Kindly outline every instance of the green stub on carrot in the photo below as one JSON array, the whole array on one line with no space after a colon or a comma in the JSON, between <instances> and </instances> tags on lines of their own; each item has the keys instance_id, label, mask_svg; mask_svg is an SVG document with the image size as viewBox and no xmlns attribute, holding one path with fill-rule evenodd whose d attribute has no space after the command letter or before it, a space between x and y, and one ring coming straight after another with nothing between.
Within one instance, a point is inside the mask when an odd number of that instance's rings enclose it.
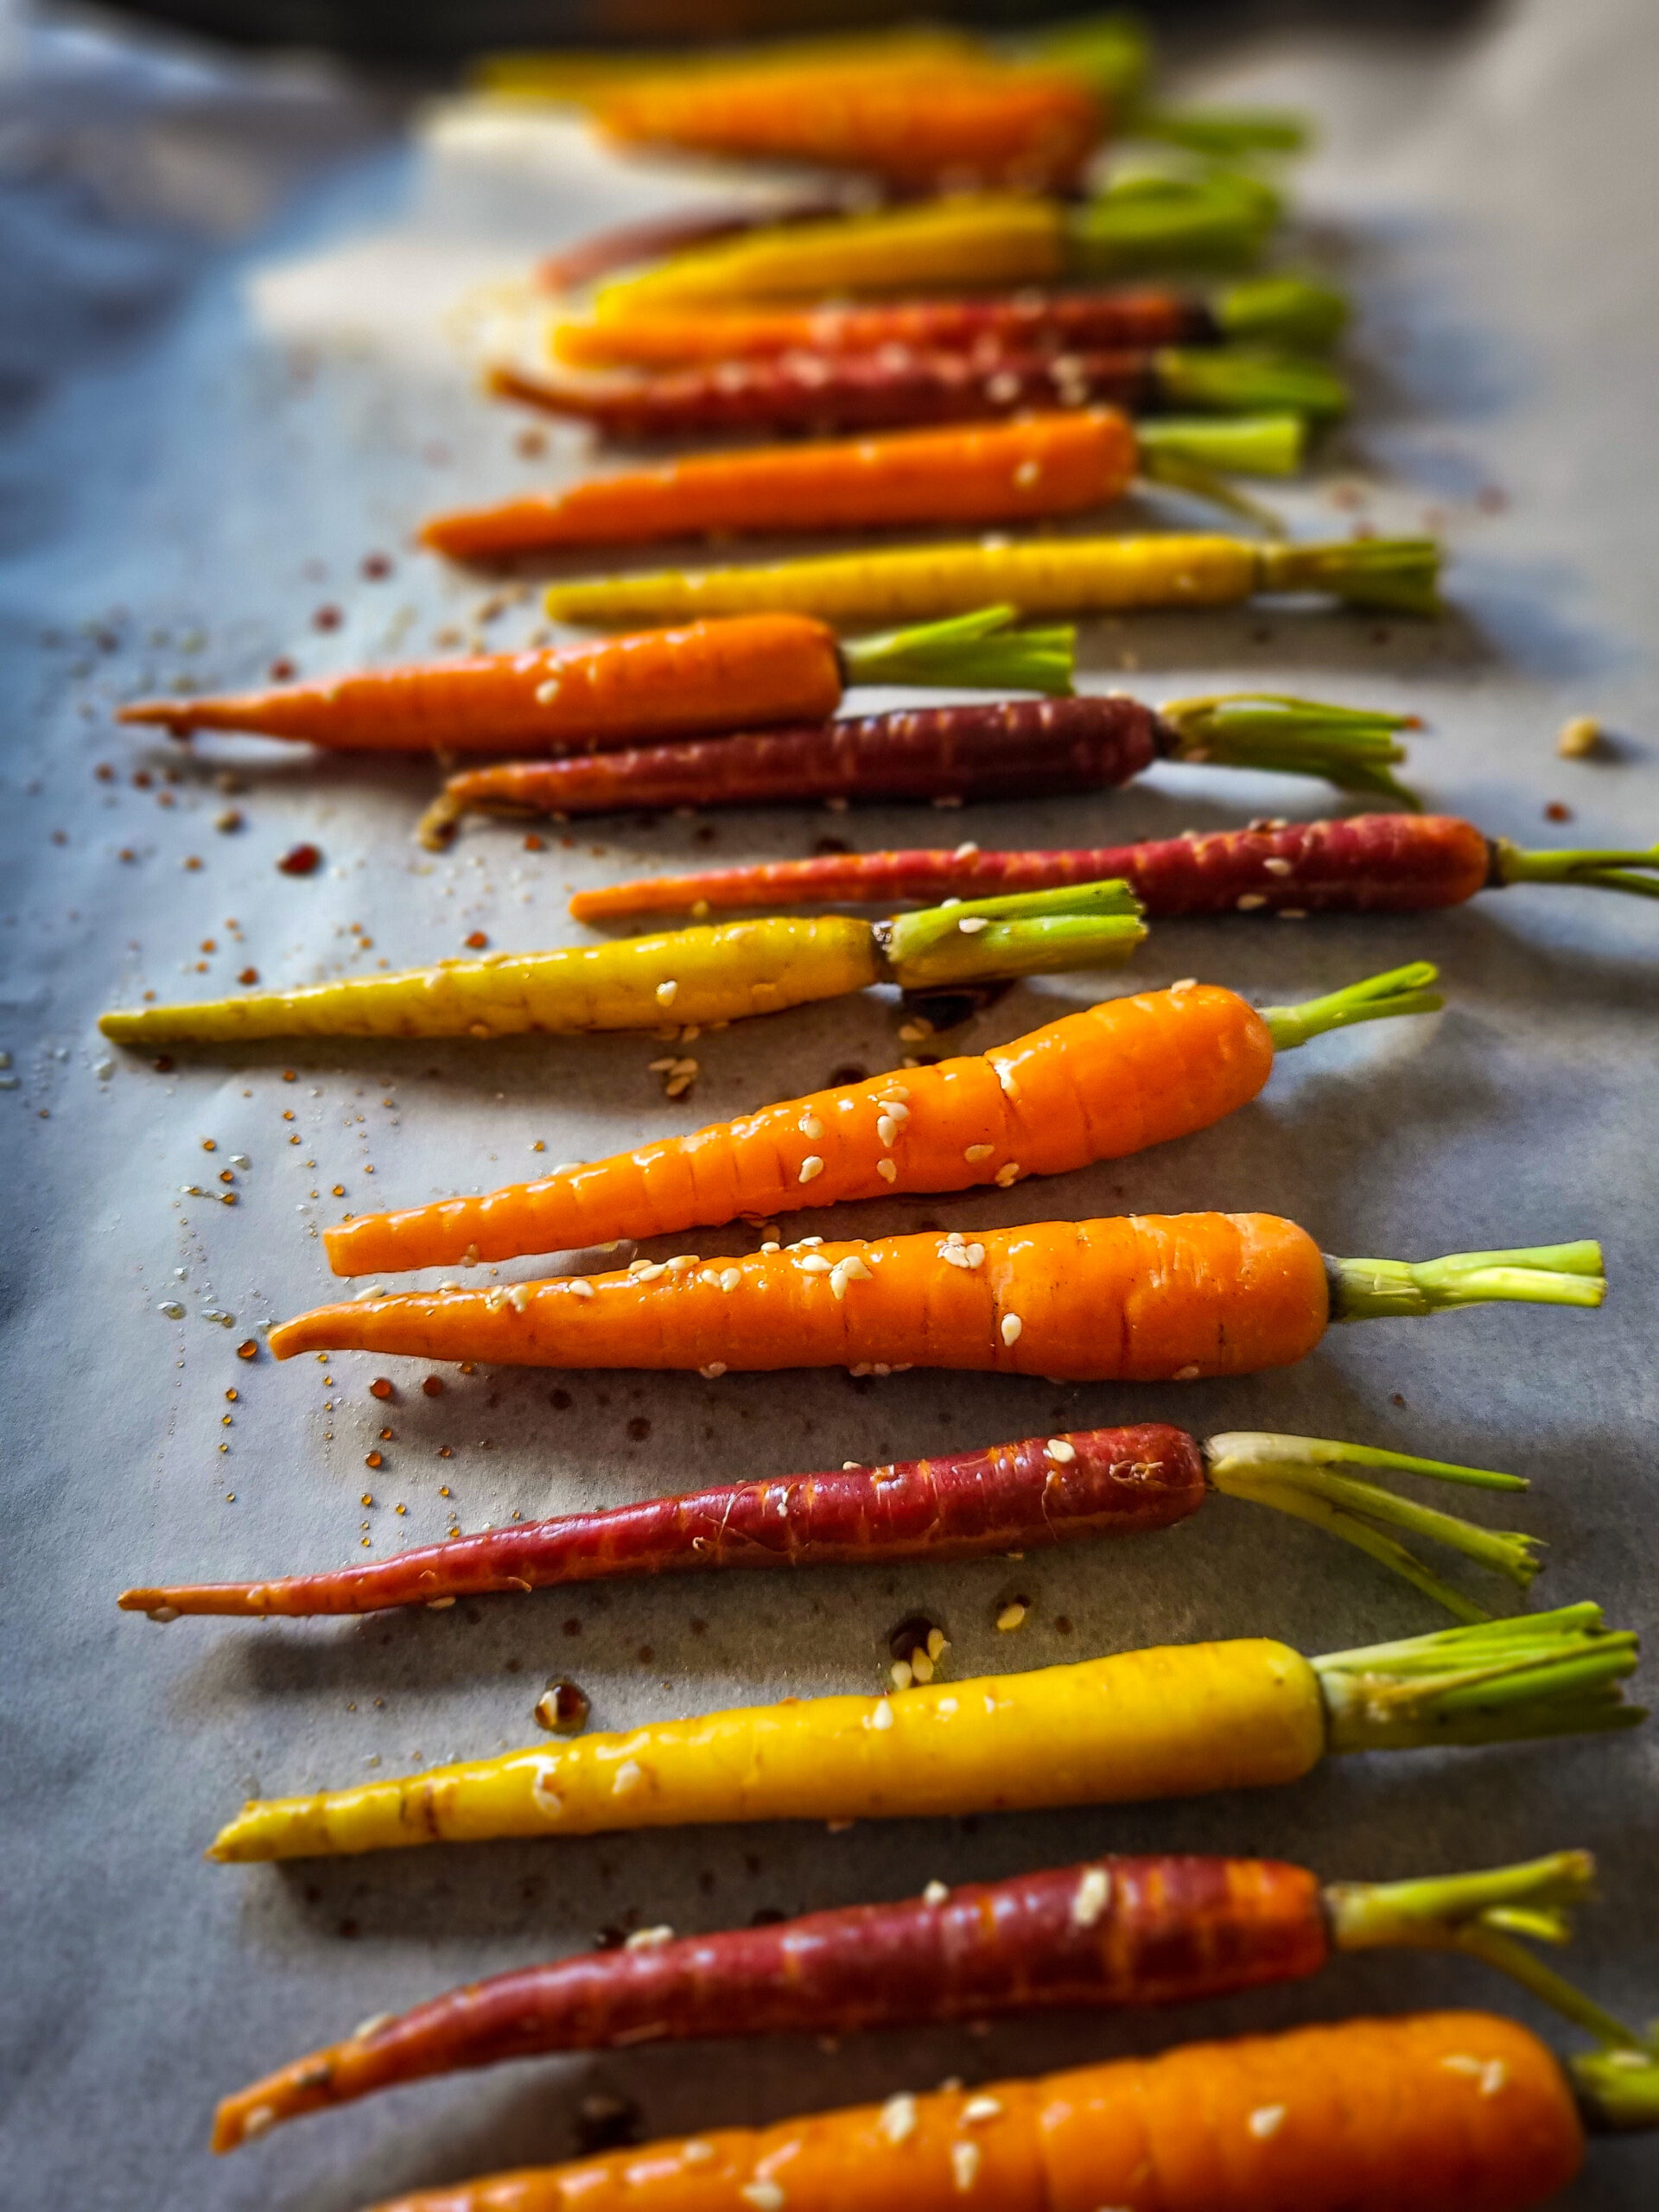
<instances>
[{"instance_id":1,"label":"green stub on carrot","mask_svg":"<svg viewBox=\"0 0 1659 2212\"><path fill-rule=\"evenodd\" d=\"M906 989L929 989L991 977L1053 973L1120 963L1128 957L1147 935L1138 901L1125 883L1109 881L1038 893L1013 894L936 907L895 918L882 931L888 971Z\"/></svg>"},{"instance_id":2,"label":"green stub on carrot","mask_svg":"<svg viewBox=\"0 0 1659 2212\"><path fill-rule=\"evenodd\" d=\"M1051 695L1068 695L1072 687L1076 630L1069 625L1017 629L1019 609L1005 603L942 620L842 643L842 664L849 683L960 684L996 690L1034 690Z\"/></svg>"},{"instance_id":3,"label":"green stub on carrot","mask_svg":"<svg viewBox=\"0 0 1659 2212\"><path fill-rule=\"evenodd\" d=\"M1319 777L1340 788L1382 793L1410 810L1417 810L1421 802L1388 771L1407 756L1396 733L1416 727L1415 718L1377 709L1346 707L1284 694L1242 692L1196 696L1167 702L1160 709L1161 721L1180 739L1176 757L1196 763Z\"/></svg>"}]
</instances>

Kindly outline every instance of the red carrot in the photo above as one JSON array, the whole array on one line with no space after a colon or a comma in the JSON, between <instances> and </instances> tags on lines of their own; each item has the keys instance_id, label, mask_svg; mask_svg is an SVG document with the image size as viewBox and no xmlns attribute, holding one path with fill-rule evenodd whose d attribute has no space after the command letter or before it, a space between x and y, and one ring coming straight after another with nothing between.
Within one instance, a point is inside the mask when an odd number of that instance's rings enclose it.
<instances>
[{"instance_id":1,"label":"red carrot","mask_svg":"<svg viewBox=\"0 0 1659 2212\"><path fill-rule=\"evenodd\" d=\"M1444 1543L1527 1587L1539 1566L1529 1537L1479 1528L1332 1469L1372 1466L1496 1489L1524 1489L1518 1478L1326 1440L1234 1432L1201 1442L1173 1427L1148 1425L1043 1438L877 1468L856 1467L753 1482L493 1529L412 1550L391 1560L270 1581L143 1587L122 1592L120 1606L166 1622L181 1615L291 1616L360 1613L414 1605L445 1606L461 1597L673 1572L969 1558L1049 1546L1086 1536L1135 1535L1166 1528L1196 1512L1211 1490L1287 1510L1363 1548L1464 1618L1485 1618L1389 1535L1391 1526Z\"/></svg>"},{"instance_id":2,"label":"red carrot","mask_svg":"<svg viewBox=\"0 0 1659 2212\"><path fill-rule=\"evenodd\" d=\"M627 809L812 801L1003 800L1061 795L1125 785L1160 758L1321 775L1342 788L1376 791L1413 804L1387 770L1405 755L1393 733L1411 725L1409 719L1279 697L1240 694L1173 702L1156 710L1122 695L894 711L808 726L546 762L512 762L454 776L421 825L426 842L440 843L470 808L570 816ZM635 896L638 887L620 887L596 897Z\"/></svg>"},{"instance_id":3,"label":"red carrot","mask_svg":"<svg viewBox=\"0 0 1659 2212\"><path fill-rule=\"evenodd\" d=\"M1188 353L1164 348L1108 352L1007 352L987 362L959 352L922 353L883 346L868 353L788 354L651 374L581 378L533 376L508 365L493 369L488 384L495 394L590 422L612 438L649 441L760 429L824 432L978 420L1035 409L1109 403L1135 412L1167 406L1247 412L1291 411L1324 418L1344 411L1348 396L1340 380L1323 365L1222 349Z\"/></svg>"},{"instance_id":4,"label":"red carrot","mask_svg":"<svg viewBox=\"0 0 1659 2212\"><path fill-rule=\"evenodd\" d=\"M1109 876L1128 881L1153 919L1243 912L1414 912L1461 904L1482 890L1526 883L1573 885L1659 897L1659 849L1534 851L1484 836L1465 820L1439 816L1368 815L1332 822L1257 821L1248 828L1109 848L1050 851L982 852L970 842L950 849L836 855L603 887L573 898L571 912L588 920L645 912L703 912L747 907L969 897L1058 887Z\"/></svg>"},{"instance_id":5,"label":"red carrot","mask_svg":"<svg viewBox=\"0 0 1659 2212\"><path fill-rule=\"evenodd\" d=\"M1587 1897L1595 1872L1589 1853L1567 1850L1524 1865L1407 1881L1319 1883L1310 1871L1281 1861L1232 1858L1117 1856L885 1904L827 1910L769 1925L674 1939L666 1929L641 1932L627 1947L536 1964L451 1991L299 2059L220 2101L212 2148L227 2152L288 2120L415 2080L549 2052L735 2035L820 2034L999 2017L1063 2007L1113 2008L1192 2002L1317 1974L1335 1955L1382 1947L1465 1950L1538 1986L1538 1961L1504 1932L1505 1916L1530 1913L1565 1935L1567 1909ZM1616 2049L1636 2043L1624 2025L1542 1968L1560 2008Z\"/></svg>"}]
</instances>

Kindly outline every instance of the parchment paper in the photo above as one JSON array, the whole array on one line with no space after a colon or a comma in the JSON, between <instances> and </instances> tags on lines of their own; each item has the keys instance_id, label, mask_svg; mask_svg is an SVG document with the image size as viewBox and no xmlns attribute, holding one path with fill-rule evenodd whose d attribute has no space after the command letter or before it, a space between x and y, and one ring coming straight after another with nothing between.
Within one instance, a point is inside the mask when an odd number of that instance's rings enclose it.
<instances>
[{"instance_id":1,"label":"parchment paper","mask_svg":"<svg viewBox=\"0 0 1659 2212\"><path fill-rule=\"evenodd\" d=\"M526 1174L821 1083L847 1063L894 1065L893 1007L870 996L703 1039L700 1081L677 1106L647 1071L652 1039L175 1056L176 1065L106 1051L96 1013L159 995L574 939L568 892L650 867L944 834L1045 843L1319 811L1314 785L1166 771L1091 801L919 819L912 813L607 823L527 854L518 832L473 827L445 859L410 836L432 783L421 770L332 766L254 743L154 744L110 722L120 697L509 639L537 621L408 550L425 510L575 472L582 440L483 404L452 320L540 251L727 183L462 106L416 117L318 62L232 63L94 21L10 19L0 82L6 1286L5 2057L1 2196L16 2204L340 2212L394 2190L568 2152L582 2099L616 2094L650 2132L756 2119L1178 2037L1440 2001L1527 2001L1456 1961L1381 1955L1306 1985L1169 2014L531 2063L421 2087L284 2130L216 2165L204 2148L215 2096L366 2017L458 1980L667 1922L682 1931L993 1875L1108 1847L1269 1850L1337 1878L1480 1865L1585 1843L1605 1866L1605 1904L1585 1915L1576 1970L1637 2019L1659 2005L1653 1737L1332 1764L1300 1789L1127 1811L861 1827L841 1835L777 1826L222 1870L197 1855L245 1793L304 1789L530 1741L544 1680L569 1672L607 1726L742 1700L873 1686L895 1621L923 1610L963 1675L1157 1641L1282 1634L1311 1651L1435 1626L1440 1617L1368 1562L1262 1510L1223 1501L1159 1540L967 1567L620 1586L360 1624L187 1623L163 1630L118 1613L128 1581L328 1565L467 1527L726 1476L875 1459L1109 1420L1269 1426L1500 1465L1533 1476L1529 1498L1474 1509L1549 1541L1540 1603L1594 1596L1619 1623L1652 1626L1656 912L1635 900L1516 890L1438 918L1161 927L1135 975L1243 987L1265 1001L1310 994L1415 955L1443 965L1452 1004L1439 1019L1323 1041L1274 1074L1268 1092L1208 1135L1056 1185L859 1210L855 1230L1212 1205L1290 1213L1330 1249L1421 1255L1600 1234L1613 1294L1599 1316L1498 1309L1337 1333L1294 1372L1184 1389L1074 1389L923 1375L725 1379L447 1374L346 1357L282 1368L236 1347L329 1291L317 1227L362 1209ZM1533 843L1649 841L1659 834L1653 429L1658 37L1643 0L1502 8L1444 41L1262 34L1190 81L1193 93L1287 102L1321 118L1297 252L1353 289L1356 424L1288 501L1299 530L1439 528L1454 550L1452 613L1421 626L1288 610L1090 625L1087 680L1156 696L1254 682L1411 708L1414 779L1433 804ZM1601 2144L1569 2202L1633 2209L1654 2201L1651 2143ZM1021 988L965 1033L975 1047L1090 993L1084 979ZM1603 717L1616 741L1594 761L1554 750L1568 715ZM1027 1625L998 1636L995 1603L1017 1579ZM296 880L276 859L302 839L325 866Z\"/></svg>"}]
</instances>

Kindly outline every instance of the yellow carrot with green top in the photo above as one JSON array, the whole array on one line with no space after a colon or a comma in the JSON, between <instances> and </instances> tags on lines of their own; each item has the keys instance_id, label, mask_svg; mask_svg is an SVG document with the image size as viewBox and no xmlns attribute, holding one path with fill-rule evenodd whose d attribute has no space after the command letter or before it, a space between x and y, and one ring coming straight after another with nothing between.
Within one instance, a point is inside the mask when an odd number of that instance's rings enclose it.
<instances>
[{"instance_id":1,"label":"yellow carrot with green top","mask_svg":"<svg viewBox=\"0 0 1659 2212\"><path fill-rule=\"evenodd\" d=\"M1287 543L1205 534L1141 537L1057 537L1014 543L1000 537L696 570L674 569L555 584L546 594L547 610L556 620L599 626L765 610L811 614L836 627L865 621L927 620L1003 600L1027 614L1083 613L1237 605L1262 594L1319 594L1351 607L1419 616L1438 611L1439 546L1428 537Z\"/></svg>"},{"instance_id":2,"label":"yellow carrot with green top","mask_svg":"<svg viewBox=\"0 0 1659 2212\"><path fill-rule=\"evenodd\" d=\"M643 1030L727 1023L888 982L915 992L951 992L995 979L1120 963L1146 937L1138 903L1124 885L1111 882L940 906L875 924L838 916L753 918L580 947L449 960L414 971L340 980L212 1001L109 1012L99 1018L103 1034L119 1044L219 1043L307 1036L451 1037Z\"/></svg>"},{"instance_id":3,"label":"yellow carrot with green top","mask_svg":"<svg viewBox=\"0 0 1659 2212\"><path fill-rule=\"evenodd\" d=\"M1624 1701L1619 1684L1636 1667L1637 1637L1605 1629L1599 1607L1586 1603L1545 1614L1482 1624L1309 1660L1280 1641L1255 1638L1159 1648L1007 1675L916 1686L898 1694L798 1700L658 1723L308 1796L249 1802L212 1843L209 1858L244 1861L352 1853L441 1841L582 1834L624 1829L759 1820L916 1817L1160 1799L1298 1782L1330 1753L1507 1741L1630 1726L1645 1715Z\"/></svg>"}]
</instances>

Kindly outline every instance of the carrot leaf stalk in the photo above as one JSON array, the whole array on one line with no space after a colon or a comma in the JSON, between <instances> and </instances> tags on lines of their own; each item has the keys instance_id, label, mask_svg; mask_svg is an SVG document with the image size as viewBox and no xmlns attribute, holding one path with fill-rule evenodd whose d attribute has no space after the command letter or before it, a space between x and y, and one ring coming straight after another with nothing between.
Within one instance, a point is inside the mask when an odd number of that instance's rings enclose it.
<instances>
[{"instance_id":1,"label":"carrot leaf stalk","mask_svg":"<svg viewBox=\"0 0 1659 2212\"><path fill-rule=\"evenodd\" d=\"M1339 788L1383 793L1414 812L1421 807L1418 799L1389 773L1389 767L1407 756L1395 733L1416 726L1414 718L1269 693L1230 693L1181 699L1160 707L1160 722L1177 735L1172 756L1186 761L1322 778Z\"/></svg>"},{"instance_id":2,"label":"carrot leaf stalk","mask_svg":"<svg viewBox=\"0 0 1659 2212\"><path fill-rule=\"evenodd\" d=\"M1108 881L1034 893L1019 893L942 906L901 916L877 927L890 976L907 991L929 990L982 979L1059 972L1117 963L1129 957L1147 935L1138 900L1124 884Z\"/></svg>"},{"instance_id":3,"label":"carrot leaf stalk","mask_svg":"<svg viewBox=\"0 0 1659 2212\"><path fill-rule=\"evenodd\" d=\"M1088 15L1021 41L1014 51L1019 60L1073 76L1118 109L1138 100L1153 67L1152 47L1145 24L1132 13L1115 10L1100 15Z\"/></svg>"},{"instance_id":4,"label":"carrot leaf stalk","mask_svg":"<svg viewBox=\"0 0 1659 2212\"><path fill-rule=\"evenodd\" d=\"M1329 594L1352 606L1426 616L1436 614L1440 607L1437 588L1440 549L1433 538L1363 539L1268 547L1261 550L1262 570L1256 588L1262 592L1317 592Z\"/></svg>"},{"instance_id":5,"label":"carrot leaf stalk","mask_svg":"<svg viewBox=\"0 0 1659 2212\"><path fill-rule=\"evenodd\" d=\"M1649 2073L1645 2126L1659 2115L1653 2094L1659 2078L1655 2051L1647 2041L1527 1948L1521 1937L1560 1946L1571 1939L1569 1908L1589 1898L1596 1870L1590 1853L1568 1849L1523 1864L1473 1872L1387 1883L1332 1883L1322 1893L1334 1948L1408 1948L1456 1950L1476 1957L1510 1976L1603 2044L1604 2052L1580 2063L1595 2071L1609 2064L1616 2086L1630 2073Z\"/></svg>"},{"instance_id":6,"label":"carrot leaf stalk","mask_svg":"<svg viewBox=\"0 0 1659 2212\"><path fill-rule=\"evenodd\" d=\"M1329 346L1342 332L1349 311L1343 296L1329 288L1297 278L1273 276L1243 280L1225 289L1212 302L1211 310L1217 327L1230 339L1243 343L1271 344L1310 350Z\"/></svg>"},{"instance_id":7,"label":"carrot leaf stalk","mask_svg":"<svg viewBox=\"0 0 1659 2212\"><path fill-rule=\"evenodd\" d=\"M1592 2120L1610 2129L1650 2129L1659 2126L1659 2037L1651 2035L1634 2042L1616 2044L1598 2053L1575 2056L1568 2061L1568 2071ZM1548 1974L1538 1961L1534 1962L1541 1974ZM1549 1974L1552 1983L1561 1979Z\"/></svg>"},{"instance_id":8,"label":"carrot leaf stalk","mask_svg":"<svg viewBox=\"0 0 1659 2212\"><path fill-rule=\"evenodd\" d=\"M1178 146L1212 159L1232 159L1255 153L1298 153L1306 149L1312 137L1306 119L1293 111L1217 108L1171 110L1134 108L1125 120L1125 130L1130 136Z\"/></svg>"},{"instance_id":9,"label":"carrot leaf stalk","mask_svg":"<svg viewBox=\"0 0 1659 2212\"><path fill-rule=\"evenodd\" d=\"M1599 1308L1607 1290L1600 1245L1592 1239L1557 1246L1458 1254L1416 1264L1395 1261L1328 1259L1332 1321L1421 1316L1492 1300Z\"/></svg>"},{"instance_id":10,"label":"carrot leaf stalk","mask_svg":"<svg viewBox=\"0 0 1659 2212\"><path fill-rule=\"evenodd\" d=\"M1332 1471L1346 1466L1386 1467L1432 1478L1497 1489L1524 1489L1522 1478L1327 1440L1255 1433L1228 1433L1209 1439L1204 1448L1208 1480L1216 1491L1300 1517L1365 1552L1467 1623L1491 1618L1386 1531L1390 1526L1445 1545L1527 1588L1541 1567L1536 1539L1515 1532L1495 1531L1397 1496L1381 1485Z\"/></svg>"},{"instance_id":11,"label":"carrot leaf stalk","mask_svg":"<svg viewBox=\"0 0 1659 2212\"><path fill-rule=\"evenodd\" d=\"M1235 346L1210 351L1161 347L1156 358L1160 394L1169 404L1228 412L1287 411L1317 422L1334 419L1346 411L1351 399L1345 381L1326 365Z\"/></svg>"},{"instance_id":12,"label":"carrot leaf stalk","mask_svg":"<svg viewBox=\"0 0 1659 2212\"><path fill-rule=\"evenodd\" d=\"M1254 257L1278 219L1281 207L1278 195L1256 179L1235 173L1216 172L1196 178L1157 175L1125 175L1065 217L1065 229L1069 275L1086 277L1152 270L1176 262L1186 264L1235 264Z\"/></svg>"},{"instance_id":13,"label":"carrot leaf stalk","mask_svg":"<svg viewBox=\"0 0 1659 2212\"><path fill-rule=\"evenodd\" d=\"M1540 883L1605 888L1649 897L1659 897L1659 844L1646 849L1541 850L1520 849L1503 838L1492 840L1493 871L1497 884Z\"/></svg>"},{"instance_id":14,"label":"carrot leaf stalk","mask_svg":"<svg viewBox=\"0 0 1659 2212\"><path fill-rule=\"evenodd\" d=\"M1321 1685L1327 1719L1326 1748L1332 1753L1385 1748L1417 1748L1442 1744L1471 1745L1627 1727L1645 1719L1645 1711L1624 1701L1618 1684L1636 1669L1637 1640L1634 1632L1607 1630L1599 1605L1587 1602L1539 1614L1463 1626L1402 1641L1322 1656L1311 1661Z\"/></svg>"},{"instance_id":15,"label":"carrot leaf stalk","mask_svg":"<svg viewBox=\"0 0 1659 2212\"><path fill-rule=\"evenodd\" d=\"M938 684L1070 695L1072 686L1075 629L1067 624L1032 630L1015 628L1020 610L1005 603L939 620L841 643L840 654L849 683Z\"/></svg>"},{"instance_id":16,"label":"carrot leaf stalk","mask_svg":"<svg viewBox=\"0 0 1659 2212\"><path fill-rule=\"evenodd\" d=\"M1188 485L1214 471L1287 478L1302 466L1306 441L1306 418L1294 410L1224 417L1154 416L1135 423L1139 472L1144 478Z\"/></svg>"},{"instance_id":17,"label":"carrot leaf stalk","mask_svg":"<svg viewBox=\"0 0 1659 2212\"><path fill-rule=\"evenodd\" d=\"M1272 1033L1275 1052L1294 1049L1327 1032L1370 1020L1439 1011L1445 1004L1443 995L1430 988L1438 979L1438 971L1431 963L1418 962L1365 979L1326 995L1295 1005L1261 1009L1261 1018Z\"/></svg>"}]
</instances>

